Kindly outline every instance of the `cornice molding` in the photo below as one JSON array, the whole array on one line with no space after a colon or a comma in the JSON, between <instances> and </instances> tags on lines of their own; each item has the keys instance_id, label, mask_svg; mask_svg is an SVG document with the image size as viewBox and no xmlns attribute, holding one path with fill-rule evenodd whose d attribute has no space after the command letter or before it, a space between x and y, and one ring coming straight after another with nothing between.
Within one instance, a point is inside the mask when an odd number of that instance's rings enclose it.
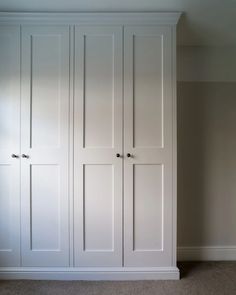
<instances>
[{"instance_id":1,"label":"cornice molding","mask_svg":"<svg viewBox=\"0 0 236 295\"><path fill-rule=\"evenodd\" d=\"M11 24L38 24L36 23L45 24L66 24L70 25L77 24L82 24L86 25L91 24L99 24L130 25L134 24L136 25L140 24L145 25L176 25L181 15L181 12L70 12L66 13L58 12L38 13L34 12L31 13L27 12L21 12L17 13L11 12L0 12L0 23Z\"/></svg>"}]
</instances>

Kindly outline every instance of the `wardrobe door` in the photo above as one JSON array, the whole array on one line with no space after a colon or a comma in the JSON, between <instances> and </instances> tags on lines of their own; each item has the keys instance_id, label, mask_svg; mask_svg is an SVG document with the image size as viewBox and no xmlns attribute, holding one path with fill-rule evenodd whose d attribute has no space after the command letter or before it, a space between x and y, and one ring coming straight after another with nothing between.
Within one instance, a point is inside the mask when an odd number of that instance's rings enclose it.
<instances>
[{"instance_id":1,"label":"wardrobe door","mask_svg":"<svg viewBox=\"0 0 236 295\"><path fill-rule=\"evenodd\" d=\"M65 26L24 26L22 30L22 77L21 150L22 154L21 167L22 228L21 232L22 238L22 266L68 266L69 262L68 208L68 169L69 103L69 28Z\"/></svg>"},{"instance_id":2,"label":"wardrobe door","mask_svg":"<svg viewBox=\"0 0 236 295\"><path fill-rule=\"evenodd\" d=\"M75 266L120 266L122 262L122 29L118 27L93 26L87 27L75 27L75 117L74 121L75 127L74 133L75 139L75 160L74 164L75 202L74 212Z\"/></svg>"},{"instance_id":3,"label":"wardrobe door","mask_svg":"<svg viewBox=\"0 0 236 295\"><path fill-rule=\"evenodd\" d=\"M19 157L20 149L20 61L20 28L16 26L0 26L0 266L20 266L20 161Z\"/></svg>"},{"instance_id":4,"label":"wardrobe door","mask_svg":"<svg viewBox=\"0 0 236 295\"><path fill-rule=\"evenodd\" d=\"M171 37L171 28L165 27L126 27L124 31L124 106L125 118L124 125L125 137L124 146L125 159L124 173L124 231L124 252L125 266L171 266L172 262L172 137L172 60Z\"/></svg>"}]
</instances>

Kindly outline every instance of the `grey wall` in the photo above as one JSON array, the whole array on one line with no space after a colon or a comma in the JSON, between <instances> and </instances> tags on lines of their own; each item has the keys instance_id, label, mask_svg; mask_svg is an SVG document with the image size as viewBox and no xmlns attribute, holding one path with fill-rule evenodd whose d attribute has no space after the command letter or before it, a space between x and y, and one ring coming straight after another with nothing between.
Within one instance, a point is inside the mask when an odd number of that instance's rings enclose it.
<instances>
[{"instance_id":1,"label":"grey wall","mask_svg":"<svg viewBox=\"0 0 236 295\"><path fill-rule=\"evenodd\" d=\"M178 106L178 246L184 247L193 246L236 246L236 60L235 56L236 48L192 47L179 47L177 56L178 74L177 94Z\"/></svg>"}]
</instances>

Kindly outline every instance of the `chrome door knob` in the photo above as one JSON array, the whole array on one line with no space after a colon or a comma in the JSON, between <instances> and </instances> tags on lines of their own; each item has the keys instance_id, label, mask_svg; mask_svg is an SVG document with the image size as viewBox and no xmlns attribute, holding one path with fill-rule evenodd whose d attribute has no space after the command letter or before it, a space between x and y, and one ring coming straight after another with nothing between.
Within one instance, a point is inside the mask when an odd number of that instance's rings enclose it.
<instances>
[{"instance_id":1,"label":"chrome door knob","mask_svg":"<svg viewBox=\"0 0 236 295\"><path fill-rule=\"evenodd\" d=\"M22 153L22 158L27 158L28 160L29 156L30 155L23 154Z\"/></svg>"},{"instance_id":2,"label":"chrome door knob","mask_svg":"<svg viewBox=\"0 0 236 295\"><path fill-rule=\"evenodd\" d=\"M19 158L19 156L15 154L12 154L11 157L14 158Z\"/></svg>"}]
</instances>

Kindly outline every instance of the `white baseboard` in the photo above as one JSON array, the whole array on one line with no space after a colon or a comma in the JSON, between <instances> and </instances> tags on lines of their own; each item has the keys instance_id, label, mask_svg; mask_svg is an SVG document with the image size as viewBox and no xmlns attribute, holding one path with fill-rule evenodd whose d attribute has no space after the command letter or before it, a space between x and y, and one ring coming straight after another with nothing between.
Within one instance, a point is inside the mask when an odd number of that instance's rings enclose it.
<instances>
[{"instance_id":1,"label":"white baseboard","mask_svg":"<svg viewBox=\"0 0 236 295\"><path fill-rule=\"evenodd\" d=\"M178 261L229 261L233 260L232 261L236 260L236 246L206 246L202 247L178 247L177 255Z\"/></svg>"},{"instance_id":2,"label":"white baseboard","mask_svg":"<svg viewBox=\"0 0 236 295\"><path fill-rule=\"evenodd\" d=\"M20 267L16 268L10 267L0 267L0 280L18 279L41 280L123 280L121 281L130 280L179 280L179 270L177 267L143 268L109 268L42 268Z\"/></svg>"}]
</instances>

